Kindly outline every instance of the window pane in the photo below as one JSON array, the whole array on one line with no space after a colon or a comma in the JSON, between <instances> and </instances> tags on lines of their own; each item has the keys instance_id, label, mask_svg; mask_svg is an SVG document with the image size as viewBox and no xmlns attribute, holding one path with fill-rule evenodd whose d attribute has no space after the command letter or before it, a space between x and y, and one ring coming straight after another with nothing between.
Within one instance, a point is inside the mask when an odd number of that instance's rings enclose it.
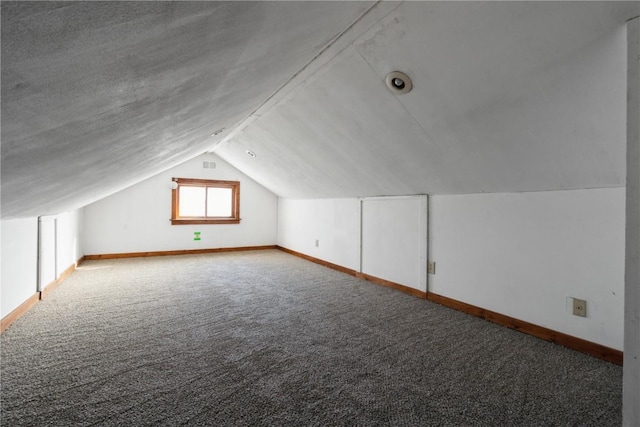
<instances>
[{"instance_id":1,"label":"window pane","mask_svg":"<svg viewBox=\"0 0 640 427\"><path fill-rule=\"evenodd\" d=\"M186 217L205 217L205 187L195 187L181 186L179 189L179 216Z\"/></svg>"},{"instance_id":2,"label":"window pane","mask_svg":"<svg viewBox=\"0 0 640 427\"><path fill-rule=\"evenodd\" d=\"M208 189L207 206L207 216L212 217L232 217L232 188L219 188L209 187Z\"/></svg>"}]
</instances>

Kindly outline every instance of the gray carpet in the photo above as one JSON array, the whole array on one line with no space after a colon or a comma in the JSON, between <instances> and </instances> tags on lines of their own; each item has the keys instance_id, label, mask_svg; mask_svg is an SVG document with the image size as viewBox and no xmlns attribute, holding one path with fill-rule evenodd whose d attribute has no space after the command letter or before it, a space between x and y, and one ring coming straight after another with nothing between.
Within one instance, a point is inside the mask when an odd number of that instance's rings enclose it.
<instances>
[{"instance_id":1,"label":"gray carpet","mask_svg":"<svg viewBox=\"0 0 640 427\"><path fill-rule=\"evenodd\" d=\"M366 282L275 250L237 253L86 262L47 298L11 326L1 335L1 422L3 426L147 426L155 425L277 426L620 426L622 368L399 292Z\"/></svg>"}]
</instances>

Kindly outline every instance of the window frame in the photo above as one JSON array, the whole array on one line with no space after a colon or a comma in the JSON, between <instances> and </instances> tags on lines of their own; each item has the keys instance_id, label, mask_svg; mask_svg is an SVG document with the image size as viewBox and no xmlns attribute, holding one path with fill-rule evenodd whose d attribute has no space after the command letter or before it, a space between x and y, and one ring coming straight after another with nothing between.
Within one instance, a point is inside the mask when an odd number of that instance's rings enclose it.
<instances>
[{"instance_id":1,"label":"window frame","mask_svg":"<svg viewBox=\"0 0 640 427\"><path fill-rule=\"evenodd\" d=\"M234 181L184 178L175 178L174 176L172 187L171 220L171 225L200 224L239 224L241 219L240 216L240 181ZM206 190L207 187L220 188L230 188L232 191L231 212L233 214L229 217L210 217L206 216L200 217L188 217L179 215L179 191L180 187L205 187L205 216L206 214L207 196L208 192Z\"/></svg>"}]
</instances>

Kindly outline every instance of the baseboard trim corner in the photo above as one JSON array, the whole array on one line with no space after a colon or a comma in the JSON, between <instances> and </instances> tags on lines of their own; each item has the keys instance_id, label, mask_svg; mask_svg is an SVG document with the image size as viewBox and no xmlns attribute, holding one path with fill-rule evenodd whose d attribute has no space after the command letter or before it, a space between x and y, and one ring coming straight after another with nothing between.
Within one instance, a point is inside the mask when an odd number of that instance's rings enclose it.
<instances>
[{"instance_id":1,"label":"baseboard trim corner","mask_svg":"<svg viewBox=\"0 0 640 427\"><path fill-rule=\"evenodd\" d=\"M508 316L488 310L430 292L427 295L427 300L486 320L536 337L592 356L609 362L618 365L623 365L623 352L612 348L559 332Z\"/></svg>"},{"instance_id":2,"label":"baseboard trim corner","mask_svg":"<svg viewBox=\"0 0 640 427\"><path fill-rule=\"evenodd\" d=\"M277 245L265 245L261 246L250 246L240 247L218 248L197 249L181 250L157 251L120 253L84 255L83 261L88 260L118 259L123 258L151 257L185 255L191 255L215 253L228 252L251 251L257 250L278 249Z\"/></svg>"}]
</instances>

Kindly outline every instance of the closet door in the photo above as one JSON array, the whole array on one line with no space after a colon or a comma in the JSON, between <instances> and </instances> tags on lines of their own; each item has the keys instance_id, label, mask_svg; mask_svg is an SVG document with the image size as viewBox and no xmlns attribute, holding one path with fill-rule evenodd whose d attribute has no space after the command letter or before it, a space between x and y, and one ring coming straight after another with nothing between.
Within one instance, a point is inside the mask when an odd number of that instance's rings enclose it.
<instances>
[{"instance_id":1,"label":"closet door","mask_svg":"<svg viewBox=\"0 0 640 427\"><path fill-rule=\"evenodd\" d=\"M56 250L57 246L56 241L56 217L52 216L44 216L39 218L38 229L39 233L39 263L38 268L39 272L38 283L38 290L41 291L48 285L57 279L56 262Z\"/></svg>"},{"instance_id":2,"label":"closet door","mask_svg":"<svg viewBox=\"0 0 640 427\"><path fill-rule=\"evenodd\" d=\"M426 292L427 284L427 216L428 200L426 195L421 196L364 198L361 202L362 227L361 238L361 272L373 276Z\"/></svg>"}]
</instances>

